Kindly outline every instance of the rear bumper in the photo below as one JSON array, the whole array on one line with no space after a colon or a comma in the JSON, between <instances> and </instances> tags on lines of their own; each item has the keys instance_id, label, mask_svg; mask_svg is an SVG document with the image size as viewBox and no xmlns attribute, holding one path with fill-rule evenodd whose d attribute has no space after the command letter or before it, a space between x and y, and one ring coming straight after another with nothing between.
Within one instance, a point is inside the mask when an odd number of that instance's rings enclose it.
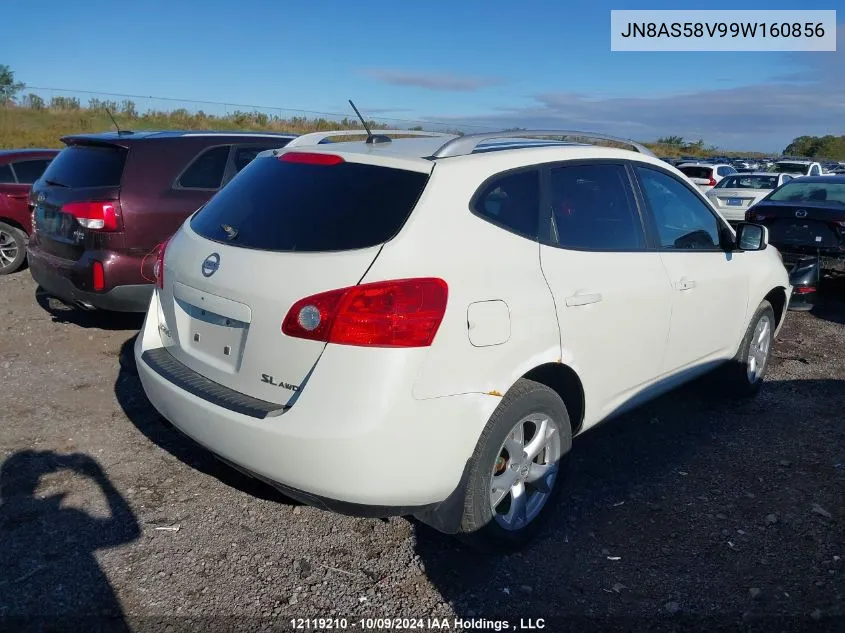
<instances>
[{"instance_id":1,"label":"rear bumper","mask_svg":"<svg viewBox=\"0 0 845 633\"><path fill-rule=\"evenodd\" d=\"M147 309L153 289L153 284L140 284L120 285L104 292L95 292L85 288L91 276L90 269L87 263L71 262L49 255L38 249L30 247L26 253L32 278L49 294L71 304L111 311L144 313Z\"/></svg>"},{"instance_id":2,"label":"rear bumper","mask_svg":"<svg viewBox=\"0 0 845 633\"><path fill-rule=\"evenodd\" d=\"M158 325L158 296L155 292L142 330L136 342L135 356L141 383L152 405L179 430L232 466L272 484L293 497L311 505L358 516L386 516L410 514L428 516L427 522L438 523L433 517L455 507L467 465L482 430L501 398L482 394L465 394L421 400L412 396L413 362L404 368L380 361L378 352L369 354L373 362L362 361L350 366L347 354L361 355L361 348L327 347L292 407L263 417L237 411L231 404L238 399L230 393L216 391L217 400L196 394L202 385L184 388L146 362L145 353L162 348Z\"/></svg>"}]
</instances>

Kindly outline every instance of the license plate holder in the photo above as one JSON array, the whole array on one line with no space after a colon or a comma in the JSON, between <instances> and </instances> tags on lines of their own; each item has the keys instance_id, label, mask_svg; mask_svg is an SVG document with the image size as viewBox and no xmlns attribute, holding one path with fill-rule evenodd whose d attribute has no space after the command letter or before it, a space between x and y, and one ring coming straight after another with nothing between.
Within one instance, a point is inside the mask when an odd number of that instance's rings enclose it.
<instances>
[{"instance_id":1,"label":"license plate holder","mask_svg":"<svg viewBox=\"0 0 845 633\"><path fill-rule=\"evenodd\" d=\"M188 353L197 357L202 358L218 366L235 371L239 369L246 338L248 332L249 324L229 317L224 317L206 309L183 303L182 307L187 314L187 328L182 343Z\"/></svg>"}]
</instances>

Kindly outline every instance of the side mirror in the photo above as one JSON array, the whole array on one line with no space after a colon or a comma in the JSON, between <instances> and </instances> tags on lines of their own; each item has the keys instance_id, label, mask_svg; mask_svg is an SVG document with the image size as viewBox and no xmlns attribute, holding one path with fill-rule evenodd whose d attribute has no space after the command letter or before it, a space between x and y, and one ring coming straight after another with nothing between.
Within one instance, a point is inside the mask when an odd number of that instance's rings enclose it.
<instances>
[{"instance_id":1,"label":"side mirror","mask_svg":"<svg viewBox=\"0 0 845 633\"><path fill-rule=\"evenodd\" d=\"M742 222L736 226L736 238L735 240L736 248L741 251L755 251L764 250L768 245L768 229L764 225Z\"/></svg>"}]
</instances>

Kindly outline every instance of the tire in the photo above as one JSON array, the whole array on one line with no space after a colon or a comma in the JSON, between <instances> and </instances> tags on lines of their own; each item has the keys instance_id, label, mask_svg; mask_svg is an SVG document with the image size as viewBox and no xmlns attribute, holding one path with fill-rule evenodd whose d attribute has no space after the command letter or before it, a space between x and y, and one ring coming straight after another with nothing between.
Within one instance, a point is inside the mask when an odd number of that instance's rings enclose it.
<instances>
[{"instance_id":1,"label":"tire","mask_svg":"<svg viewBox=\"0 0 845 633\"><path fill-rule=\"evenodd\" d=\"M571 424L565 404L557 393L543 384L521 378L505 395L485 427L474 452L466 485L463 514L458 538L478 550L489 553L516 551L532 539L548 517L565 484L572 441ZM545 428L546 443L534 460L524 460L525 452L516 459L510 455L509 445L514 452L532 447L531 439L536 438L539 430ZM522 430L522 443L513 443L520 438L513 432L518 428ZM501 488L494 491L494 482L498 476ZM499 498L493 511L494 495Z\"/></svg>"},{"instance_id":2,"label":"tire","mask_svg":"<svg viewBox=\"0 0 845 633\"><path fill-rule=\"evenodd\" d=\"M765 377L765 373L768 366L774 339L774 332L776 325L774 311L770 303L765 300L759 306L751 320L739 349L736 355L725 368L723 376L725 385L730 395L737 397L753 397L758 393Z\"/></svg>"},{"instance_id":3,"label":"tire","mask_svg":"<svg viewBox=\"0 0 845 633\"><path fill-rule=\"evenodd\" d=\"M25 232L4 222L0 222L0 275L10 274L19 270L23 265L26 259L26 249L28 238Z\"/></svg>"}]
</instances>

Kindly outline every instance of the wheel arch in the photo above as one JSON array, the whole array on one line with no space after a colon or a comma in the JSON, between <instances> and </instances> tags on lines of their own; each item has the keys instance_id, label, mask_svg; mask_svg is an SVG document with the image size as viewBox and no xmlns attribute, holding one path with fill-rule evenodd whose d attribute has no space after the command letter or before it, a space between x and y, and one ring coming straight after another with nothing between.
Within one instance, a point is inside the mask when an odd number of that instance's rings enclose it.
<instances>
[{"instance_id":1,"label":"wheel arch","mask_svg":"<svg viewBox=\"0 0 845 633\"><path fill-rule=\"evenodd\" d=\"M763 299L771 304L775 314L776 324L776 331L780 328L786 313L787 303L786 289L781 286L777 286L768 292Z\"/></svg>"},{"instance_id":2,"label":"wheel arch","mask_svg":"<svg viewBox=\"0 0 845 633\"><path fill-rule=\"evenodd\" d=\"M22 231L28 235L28 232L24 226L19 222L7 216L0 215L0 223L4 223L8 225L18 229Z\"/></svg>"},{"instance_id":3,"label":"wheel arch","mask_svg":"<svg viewBox=\"0 0 845 633\"><path fill-rule=\"evenodd\" d=\"M533 368L520 377L543 384L555 391L565 403L569 414L573 438L581 429L583 424L585 411L585 396L582 381L576 372L569 366L561 362L547 362Z\"/></svg>"}]
</instances>

